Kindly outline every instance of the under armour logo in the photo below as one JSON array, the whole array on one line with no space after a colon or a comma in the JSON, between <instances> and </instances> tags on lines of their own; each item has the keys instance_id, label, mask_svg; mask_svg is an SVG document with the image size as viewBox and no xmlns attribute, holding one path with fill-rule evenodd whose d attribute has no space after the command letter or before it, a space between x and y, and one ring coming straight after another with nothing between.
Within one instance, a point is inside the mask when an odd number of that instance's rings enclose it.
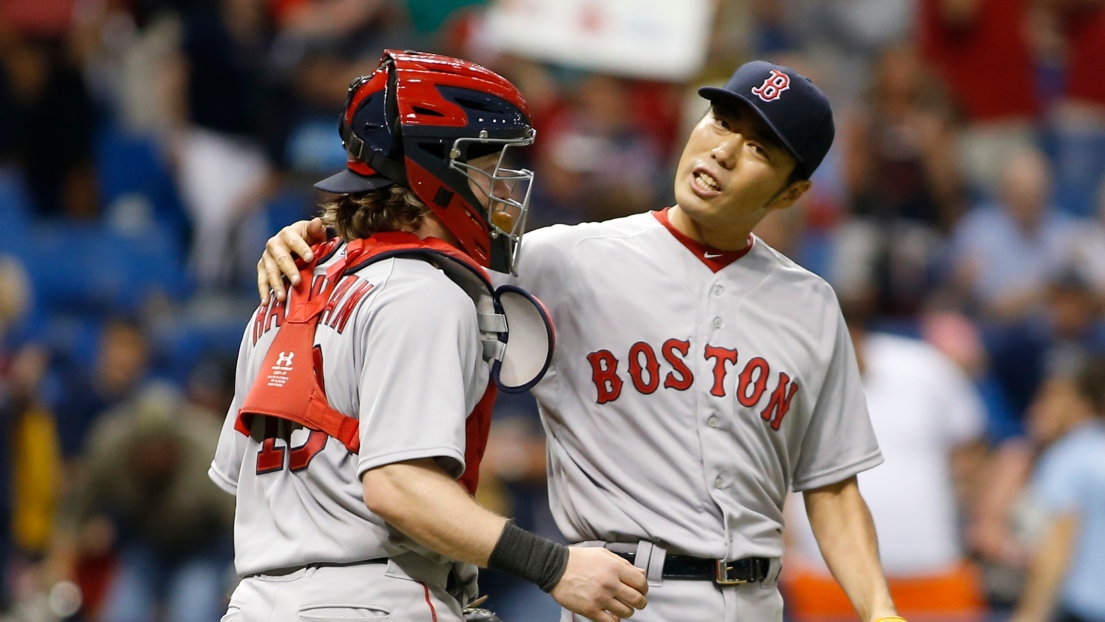
<instances>
[{"instance_id":1,"label":"under armour logo","mask_svg":"<svg viewBox=\"0 0 1105 622\"><path fill-rule=\"evenodd\" d=\"M289 367L293 365L294 352L285 352L283 351L279 353L276 363L277 366L285 367Z\"/></svg>"},{"instance_id":2,"label":"under armour logo","mask_svg":"<svg viewBox=\"0 0 1105 622\"><path fill-rule=\"evenodd\" d=\"M789 89L790 79L789 75L779 70L772 69L770 76L758 87L752 89L752 92L757 95L760 99L766 102L772 101L779 98L782 92Z\"/></svg>"}]
</instances>

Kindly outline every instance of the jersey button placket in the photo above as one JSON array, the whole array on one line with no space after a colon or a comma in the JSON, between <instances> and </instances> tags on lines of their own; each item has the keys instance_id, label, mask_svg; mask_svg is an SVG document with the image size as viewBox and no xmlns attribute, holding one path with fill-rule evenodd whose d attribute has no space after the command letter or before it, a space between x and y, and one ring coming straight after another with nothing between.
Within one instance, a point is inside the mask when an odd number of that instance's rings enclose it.
<instances>
[{"instance_id":1,"label":"jersey button placket","mask_svg":"<svg viewBox=\"0 0 1105 622\"><path fill-rule=\"evenodd\" d=\"M707 425L711 428L717 428L719 421L717 416L711 415L707 420Z\"/></svg>"},{"instance_id":2,"label":"jersey button placket","mask_svg":"<svg viewBox=\"0 0 1105 622\"><path fill-rule=\"evenodd\" d=\"M720 329L723 325L723 321L721 317L715 317L713 320L713 325L715 329Z\"/></svg>"}]
</instances>

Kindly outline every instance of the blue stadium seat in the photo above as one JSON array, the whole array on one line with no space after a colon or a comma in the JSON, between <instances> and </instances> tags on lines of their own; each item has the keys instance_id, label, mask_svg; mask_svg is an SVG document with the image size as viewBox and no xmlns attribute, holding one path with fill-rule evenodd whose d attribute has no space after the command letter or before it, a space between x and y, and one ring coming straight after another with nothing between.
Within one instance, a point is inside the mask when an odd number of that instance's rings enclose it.
<instances>
[{"instance_id":1,"label":"blue stadium seat","mask_svg":"<svg viewBox=\"0 0 1105 622\"><path fill-rule=\"evenodd\" d=\"M31 200L28 194L22 174L19 170L13 167L6 167L0 166L0 219L5 245L1 252L16 252L19 248L18 244L24 237L33 217ZM18 246L12 247L8 246L9 242Z\"/></svg>"},{"instance_id":2,"label":"blue stadium seat","mask_svg":"<svg viewBox=\"0 0 1105 622\"><path fill-rule=\"evenodd\" d=\"M45 313L78 312L106 314L114 312L133 312L139 309L151 295L162 294L172 299L179 299L187 293L187 284L183 266L183 248L169 228L157 229L137 235L121 234L102 224L94 223L50 222L35 225L22 253L30 276L35 286L37 302Z\"/></svg>"},{"instance_id":3,"label":"blue stadium seat","mask_svg":"<svg viewBox=\"0 0 1105 622\"><path fill-rule=\"evenodd\" d=\"M232 360L236 359L243 332L250 318L249 314L230 314L222 317L201 319L194 316L184 316L180 321L158 327L152 335L153 344L161 356L162 373L167 377L183 384L196 363L204 356L217 355Z\"/></svg>"},{"instance_id":4,"label":"blue stadium seat","mask_svg":"<svg viewBox=\"0 0 1105 622\"><path fill-rule=\"evenodd\" d=\"M152 136L128 132L109 124L98 132L94 147L95 151L96 172L102 206L109 212L116 203L137 197L149 204L154 221L174 232L182 240L188 227L188 220L177 191L175 183L160 146Z\"/></svg>"},{"instance_id":5,"label":"blue stadium seat","mask_svg":"<svg viewBox=\"0 0 1105 622\"><path fill-rule=\"evenodd\" d=\"M265 215L265 227L269 235L274 234L283 227L298 220L314 217L318 211L312 190L308 187L296 186L289 186L284 188L264 204L262 208Z\"/></svg>"},{"instance_id":6,"label":"blue stadium seat","mask_svg":"<svg viewBox=\"0 0 1105 622\"><path fill-rule=\"evenodd\" d=\"M98 314L72 313L58 313L43 316L43 333L40 340L51 352L56 366L64 366L89 367L94 365L99 348L100 336L102 332L104 318Z\"/></svg>"}]
</instances>

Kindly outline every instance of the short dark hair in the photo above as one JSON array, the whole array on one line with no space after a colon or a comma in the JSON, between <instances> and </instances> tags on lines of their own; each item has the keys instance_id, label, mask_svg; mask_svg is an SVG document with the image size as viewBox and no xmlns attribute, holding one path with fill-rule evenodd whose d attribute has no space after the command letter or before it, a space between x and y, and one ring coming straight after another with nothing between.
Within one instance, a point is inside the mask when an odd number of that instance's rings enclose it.
<instances>
[{"instance_id":1,"label":"short dark hair","mask_svg":"<svg viewBox=\"0 0 1105 622\"><path fill-rule=\"evenodd\" d=\"M793 184L802 181L806 181L810 178L806 173L805 168L800 161L795 160L794 166L786 182L786 188Z\"/></svg>"},{"instance_id":2,"label":"short dark hair","mask_svg":"<svg viewBox=\"0 0 1105 622\"><path fill-rule=\"evenodd\" d=\"M1075 384L1079 395L1089 403L1095 415L1099 418L1105 417L1105 356L1095 355L1084 360L1080 366L1074 378Z\"/></svg>"}]
</instances>

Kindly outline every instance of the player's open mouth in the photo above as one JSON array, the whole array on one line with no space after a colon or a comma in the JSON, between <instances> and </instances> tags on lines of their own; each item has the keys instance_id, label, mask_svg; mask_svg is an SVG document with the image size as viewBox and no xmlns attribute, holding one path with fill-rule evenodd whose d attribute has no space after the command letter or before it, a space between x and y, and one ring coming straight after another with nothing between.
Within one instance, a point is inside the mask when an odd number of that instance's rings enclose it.
<instances>
[{"instance_id":1,"label":"player's open mouth","mask_svg":"<svg viewBox=\"0 0 1105 622\"><path fill-rule=\"evenodd\" d=\"M693 173L693 177L696 186L709 193L719 192L721 188L720 184L714 177L704 170L695 170Z\"/></svg>"}]
</instances>

